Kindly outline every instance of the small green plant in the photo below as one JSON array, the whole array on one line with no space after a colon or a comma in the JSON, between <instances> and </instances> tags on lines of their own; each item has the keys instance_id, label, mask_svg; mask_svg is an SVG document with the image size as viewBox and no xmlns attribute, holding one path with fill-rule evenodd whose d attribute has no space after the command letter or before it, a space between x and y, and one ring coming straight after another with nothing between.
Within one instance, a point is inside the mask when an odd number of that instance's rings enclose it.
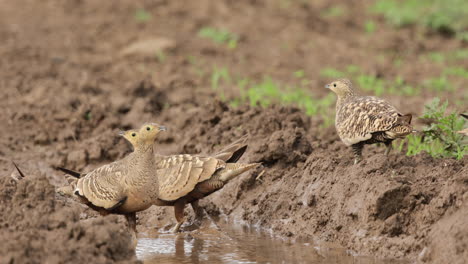
<instances>
[{"instance_id":1,"label":"small green plant","mask_svg":"<svg viewBox=\"0 0 468 264\"><path fill-rule=\"evenodd\" d=\"M457 34L458 39L459 39L465 42L468 42L468 31L464 31Z\"/></svg>"},{"instance_id":2,"label":"small green plant","mask_svg":"<svg viewBox=\"0 0 468 264\"><path fill-rule=\"evenodd\" d=\"M84 113L83 118L88 121L92 119L92 114L90 110L88 110Z\"/></svg>"},{"instance_id":3,"label":"small green plant","mask_svg":"<svg viewBox=\"0 0 468 264\"><path fill-rule=\"evenodd\" d=\"M297 78L302 78L306 75L305 74L304 70L299 70L297 71L296 71L292 74Z\"/></svg>"},{"instance_id":4,"label":"small green plant","mask_svg":"<svg viewBox=\"0 0 468 264\"><path fill-rule=\"evenodd\" d=\"M460 49L452 52L451 57L456 60L464 60L468 59L468 49Z\"/></svg>"},{"instance_id":5,"label":"small green plant","mask_svg":"<svg viewBox=\"0 0 468 264\"><path fill-rule=\"evenodd\" d=\"M467 32L466 30L468 26L468 3L464 0L431 0L432 4L429 9L426 13L427 15L423 17L423 21L425 25L437 31L444 33L455 34L459 38L463 39Z\"/></svg>"},{"instance_id":6,"label":"small green plant","mask_svg":"<svg viewBox=\"0 0 468 264\"><path fill-rule=\"evenodd\" d=\"M297 83L290 86L281 84L269 76L265 76L259 81L253 81L247 78L240 78L232 75L229 71L227 67L215 67L211 75L211 88L219 94L222 100L226 100L224 86L235 86L240 93L238 97L233 98L228 102L231 106L236 107L246 103L252 106L257 106L266 107L274 103L296 106L304 110L306 114L311 116L316 115L321 115L323 122L322 126L327 127L333 124L333 118L334 112L330 110L335 101L335 96L331 93L327 94L324 98L315 98L308 90L306 86L309 82L305 77L305 73L302 69L292 73L296 78Z\"/></svg>"},{"instance_id":7,"label":"small green plant","mask_svg":"<svg viewBox=\"0 0 468 264\"><path fill-rule=\"evenodd\" d=\"M321 13L322 17L329 18L339 17L345 14L346 10L343 6L338 5L327 8Z\"/></svg>"},{"instance_id":8,"label":"small green plant","mask_svg":"<svg viewBox=\"0 0 468 264\"><path fill-rule=\"evenodd\" d=\"M448 67L450 68L446 68L443 73L445 75L449 75L461 77L466 78L468 79L468 70L462 67Z\"/></svg>"},{"instance_id":9,"label":"small green plant","mask_svg":"<svg viewBox=\"0 0 468 264\"><path fill-rule=\"evenodd\" d=\"M445 61L445 55L439 52L431 52L427 54L427 56L431 61L435 62L440 63Z\"/></svg>"},{"instance_id":10,"label":"small green plant","mask_svg":"<svg viewBox=\"0 0 468 264\"><path fill-rule=\"evenodd\" d=\"M356 77L356 79L357 83L362 90L374 92L376 96L378 96L382 95L385 91L384 84L384 80L372 75L361 74Z\"/></svg>"},{"instance_id":11,"label":"small green plant","mask_svg":"<svg viewBox=\"0 0 468 264\"><path fill-rule=\"evenodd\" d=\"M146 22L150 20L152 16L151 15L151 14L144 9L139 9L135 11L135 15L134 16L138 23L139 22Z\"/></svg>"},{"instance_id":12,"label":"small green plant","mask_svg":"<svg viewBox=\"0 0 468 264\"><path fill-rule=\"evenodd\" d=\"M430 52L426 54L421 56L421 58L426 58L434 62L441 63L447 60L448 61L468 60L468 49L459 49L447 53L435 52Z\"/></svg>"},{"instance_id":13,"label":"small green plant","mask_svg":"<svg viewBox=\"0 0 468 264\"><path fill-rule=\"evenodd\" d=\"M211 86L212 90L218 91L222 100L225 100L225 97L224 90L220 89L219 88L221 81L225 82L229 84L231 83L231 77L229 71L226 67L219 68L215 67L211 75Z\"/></svg>"},{"instance_id":14,"label":"small green plant","mask_svg":"<svg viewBox=\"0 0 468 264\"><path fill-rule=\"evenodd\" d=\"M375 32L376 30L376 24L371 20L367 20L369 21L366 21L364 25L364 30L365 28L366 33L371 34Z\"/></svg>"},{"instance_id":15,"label":"small green plant","mask_svg":"<svg viewBox=\"0 0 468 264\"><path fill-rule=\"evenodd\" d=\"M418 0L410 0L403 2L392 0L378 0L370 10L376 13L383 14L386 20L390 23L394 25L399 27L415 23L421 15L420 7L422 2Z\"/></svg>"},{"instance_id":16,"label":"small green plant","mask_svg":"<svg viewBox=\"0 0 468 264\"><path fill-rule=\"evenodd\" d=\"M228 69L225 67L221 67L223 68L215 68L211 76L211 87L213 90L217 90L219 86L220 81L222 80L230 82L230 75Z\"/></svg>"},{"instance_id":17,"label":"small green plant","mask_svg":"<svg viewBox=\"0 0 468 264\"><path fill-rule=\"evenodd\" d=\"M188 55L190 56L187 56L187 61L190 63L192 71L198 76L200 77L204 77L206 74L206 72L203 66L204 64L200 59L192 55Z\"/></svg>"},{"instance_id":18,"label":"small green plant","mask_svg":"<svg viewBox=\"0 0 468 264\"><path fill-rule=\"evenodd\" d=\"M392 94L397 94L402 95L413 96L419 94L420 90L420 89L417 88L412 86L405 82L405 81L401 76L397 76L394 81L393 84L390 85L389 89L389 93Z\"/></svg>"},{"instance_id":19,"label":"small green plant","mask_svg":"<svg viewBox=\"0 0 468 264\"><path fill-rule=\"evenodd\" d=\"M346 68L346 72L349 74L353 75L357 74L361 72L361 68L360 70L359 66L353 65L348 65Z\"/></svg>"},{"instance_id":20,"label":"small green plant","mask_svg":"<svg viewBox=\"0 0 468 264\"><path fill-rule=\"evenodd\" d=\"M404 1L390 0L379 0L372 6L371 11L380 14L382 14L389 23L399 27L416 24L420 24L426 27L438 32L456 35L458 37L463 39L467 33L466 29L468 25L468 2L464 0L426 0L422 1L418 0L408 0Z\"/></svg>"},{"instance_id":21,"label":"small green plant","mask_svg":"<svg viewBox=\"0 0 468 264\"><path fill-rule=\"evenodd\" d=\"M442 76L434 78L431 78L427 80L424 82L424 86L430 89L431 90L439 92L450 91L454 91L454 88L450 82L444 74L442 74Z\"/></svg>"},{"instance_id":22,"label":"small green plant","mask_svg":"<svg viewBox=\"0 0 468 264\"><path fill-rule=\"evenodd\" d=\"M159 62L163 63L166 59L167 58L166 54L162 51L158 51L156 54L156 57Z\"/></svg>"},{"instance_id":23,"label":"small green plant","mask_svg":"<svg viewBox=\"0 0 468 264\"><path fill-rule=\"evenodd\" d=\"M441 104L439 98L434 98L431 102L425 105L425 110L421 118L431 121L430 125L423 128L422 135L411 134L408 139L407 155L415 155L423 151L424 151L434 157L452 157L460 159L466 154L468 153L468 145L464 144L462 135L458 134L457 131L462 130L466 125L466 120L458 115L456 112L446 113L447 111L448 102L447 101Z\"/></svg>"},{"instance_id":24,"label":"small green plant","mask_svg":"<svg viewBox=\"0 0 468 264\"><path fill-rule=\"evenodd\" d=\"M200 37L209 39L218 44L227 44L227 46L231 49L233 49L237 47L238 37L237 35L228 31L210 27L204 27L197 33Z\"/></svg>"},{"instance_id":25,"label":"small green plant","mask_svg":"<svg viewBox=\"0 0 468 264\"><path fill-rule=\"evenodd\" d=\"M402 66L404 62L402 58L398 57L399 58L395 58L393 62L393 64L395 67L399 67L398 68Z\"/></svg>"},{"instance_id":26,"label":"small green plant","mask_svg":"<svg viewBox=\"0 0 468 264\"><path fill-rule=\"evenodd\" d=\"M320 115L323 119L323 126L327 127L333 124L333 111L329 111L335 100L335 96L331 93L320 99L315 98L304 88L300 86L283 86L268 76L266 76L259 82L249 82L248 88L244 92L241 98L249 102L249 104L253 106L258 105L266 107L274 102L289 105L294 105L305 110L306 114L311 116L316 115Z\"/></svg>"}]
</instances>

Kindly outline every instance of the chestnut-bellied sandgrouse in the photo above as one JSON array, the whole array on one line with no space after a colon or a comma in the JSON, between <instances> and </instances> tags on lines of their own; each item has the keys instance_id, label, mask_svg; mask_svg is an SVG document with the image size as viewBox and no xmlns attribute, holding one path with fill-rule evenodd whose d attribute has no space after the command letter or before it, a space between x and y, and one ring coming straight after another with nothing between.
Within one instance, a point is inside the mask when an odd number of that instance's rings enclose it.
<instances>
[{"instance_id":1,"label":"chestnut-bellied sandgrouse","mask_svg":"<svg viewBox=\"0 0 468 264\"><path fill-rule=\"evenodd\" d=\"M134 151L120 160L101 166L86 174L82 174L62 168L58 168L75 178L69 178L70 186L61 187L58 191L59 193L73 195L80 201L103 215L110 214L121 214L125 215L134 240L136 242L136 212L144 210L157 202L159 189L157 171L153 148L154 142L159 132L166 128L154 123L146 123L138 130L132 130L120 133L126 138L134 139L132 143Z\"/></svg>"},{"instance_id":2,"label":"chestnut-bellied sandgrouse","mask_svg":"<svg viewBox=\"0 0 468 264\"><path fill-rule=\"evenodd\" d=\"M177 224L172 228L171 232L177 232L184 221L184 209L186 204L190 203L196 215L196 219L200 221L203 214L202 210L198 205L198 200L222 188L228 181L246 171L258 165L258 163L246 164L236 163L243 155L247 147L247 136L244 136L214 155L210 156L192 155L187 154L166 156L155 154L155 169L153 174L158 177L158 188L153 191L158 194L158 198L154 204L161 206L174 206L174 208ZM130 130L123 133L123 137L129 141L134 148L139 140L139 132ZM80 177L80 173L62 168L58 168L63 171L76 177ZM66 193L64 188L61 193Z\"/></svg>"},{"instance_id":3,"label":"chestnut-bellied sandgrouse","mask_svg":"<svg viewBox=\"0 0 468 264\"><path fill-rule=\"evenodd\" d=\"M260 164L256 163L246 164L236 163L244 153L247 147L246 141L248 137L243 137L213 156L190 155L186 154L166 156L156 156L156 169L155 173L159 178L159 198L156 205L163 206L174 206L174 211L177 222L175 226L170 230L177 233L184 221L184 208L187 203L191 204L198 220L200 220L203 214L202 210L198 205L198 200L205 197L214 192L223 188L225 184L235 177ZM133 144L130 138L123 136L127 139Z\"/></svg>"}]
</instances>

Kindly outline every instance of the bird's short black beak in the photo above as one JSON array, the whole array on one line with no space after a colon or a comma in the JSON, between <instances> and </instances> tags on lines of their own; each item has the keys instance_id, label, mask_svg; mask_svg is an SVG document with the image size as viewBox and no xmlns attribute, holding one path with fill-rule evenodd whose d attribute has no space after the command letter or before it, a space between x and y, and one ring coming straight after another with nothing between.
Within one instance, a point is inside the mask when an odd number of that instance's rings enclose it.
<instances>
[{"instance_id":1,"label":"bird's short black beak","mask_svg":"<svg viewBox=\"0 0 468 264\"><path fill-rule=\"evenodd\" d=\"M164 126L159 126L159 130L161 131L165 131L168 129Z\"/></svg>"},{"instance_id":2,"label":"bird's short black beak","mask_svg":"<svg viewBox=\"0 0 468 264\"><path fill-rule=\"evenodd\" d=\"M330 84L326 84L325 87L325 88L330 89Z\"/></svg>"},{"instance_id":3,"label":"bird's short black beak","mask_svg":"<svg viewBox=\"0 0 468 264\"><path fill-rule=\"evenodd\" d=\"M124 136L125 132L125 131L122 130L118 132L119 137L120 136Z\"/></svg>"}]
</instances>

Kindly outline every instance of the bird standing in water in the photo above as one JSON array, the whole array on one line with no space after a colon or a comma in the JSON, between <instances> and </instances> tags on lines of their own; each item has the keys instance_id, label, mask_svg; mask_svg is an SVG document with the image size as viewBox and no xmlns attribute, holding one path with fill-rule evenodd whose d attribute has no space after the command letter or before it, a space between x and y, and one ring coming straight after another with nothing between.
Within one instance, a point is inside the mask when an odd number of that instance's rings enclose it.
<instances>
[{"instance_id":1,"label":"bird standing in water","mask_svg":"<svg viewBox=\"0 0 468 264\"><path fill-rule=\"evenodd\" d=\"M157 175L155 174L156 168L155 158L153 147L156 138L160 131L166 130L165 127L152 123L147 123L138 130L132 130L120 133L125 137L136 138L133 142L134 151L122 159L109 164L104 165L88 173L84 174L61 168L59 169L74 177L69 177L69 181L70 185L58 189L59 193L76 197L82 203L87 205L98 212L102 215L113 214L123 214L126 218L135 244L136 241L136 212L142 211L155 204L158 198L159 183Z\"/></svg>"}]
</instances>

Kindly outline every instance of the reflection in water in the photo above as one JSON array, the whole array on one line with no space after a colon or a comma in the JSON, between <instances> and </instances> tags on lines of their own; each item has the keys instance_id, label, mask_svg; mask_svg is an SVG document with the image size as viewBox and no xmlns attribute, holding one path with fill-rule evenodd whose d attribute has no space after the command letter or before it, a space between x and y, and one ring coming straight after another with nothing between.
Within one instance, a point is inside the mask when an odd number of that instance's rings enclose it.
<instances>
[{"instance_id":1,"label":"reflection in water","mask_svg":"<svg viewBox=\"0 0 468 264\"><path fill-rule=\"evenodd\" d=\"M139 239L136 251L137 257L148 264L157 263L254 263L307 263L328 264L332 263L351 264L376 264L399 263L410 263L406 261L383 260L366 257L354 257L348 254L343 249L330 247L322 248L312 243L302 242L291 243L280 239L276 239L255 229L228 223L217 223L221 228L211 227L204 227L194 231L175 234L160 233L152 234L148 237Z\"/></svg>"}]
</instances>

